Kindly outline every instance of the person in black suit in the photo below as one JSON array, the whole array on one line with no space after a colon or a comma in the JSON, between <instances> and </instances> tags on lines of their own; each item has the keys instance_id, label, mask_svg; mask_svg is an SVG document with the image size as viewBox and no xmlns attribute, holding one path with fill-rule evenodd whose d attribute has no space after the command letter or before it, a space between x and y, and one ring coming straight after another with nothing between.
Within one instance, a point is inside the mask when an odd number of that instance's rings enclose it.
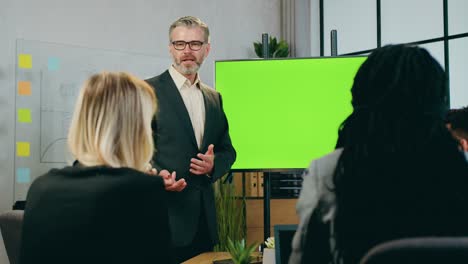
<instances>
[{"instance_id":1,"label":"person in black suit","mask_svg":"<svg viewBox=\"0 0 468 264\"><path fill-rule=\"evenodd\" d=\"M459 142L460 149L464 152L466 157L468 158L468 107L463 107L459 109L452 109L447 113L446 118L446 125L449 130L454 138Z\"/></svg>"},{"instance_id":2,"label":"person in black suit","mask_svg":"<svg viewBox=\"0 0 468 264\"><path fill-rule=\"evenodd\" d=\"M167 193L165 189L174 187L175 183L172 175L161 177L148 175L149 163L154 151L151 126L152 119L157 107L155 95L152 88L145 82L125 73L101 73L91 77L81 90L71 124L68 137L68 144L71 152L77 161L76 165L59 169L54 169L36 179L32 184L28 192L23 225L20 255L20 264L37 263L97 263L175 263L174 251L171 245L167 206Z\"/></svg>"},{"instance_id":3,"label":"person in black suit","mask_svg":"<svg viewBox=\"0 0 468 264\"><path fill-rule=\"evenodd\" d=\"M231 143L228 128L228 123L223 108L220 94L200 81L198 73L199 68L210 51L209 32L207 25L197 18L188 16L179 18L170 26L169 33L170 42L169 49L173 59L173 63L169 69L160 75L147 80L149 84L153 86L160 101L159 110L153 122L154 139L159 148L153 158L153 165L158 169L168 169L177 173L177 179L185 179L187 186L183 192L169 192L169 210L170 224L178 261L183 261L204 252L211 251L218 240L216 213L213 188L212 184L229 171L236 158L236 153Z\"/></svg>"}]
</instances>

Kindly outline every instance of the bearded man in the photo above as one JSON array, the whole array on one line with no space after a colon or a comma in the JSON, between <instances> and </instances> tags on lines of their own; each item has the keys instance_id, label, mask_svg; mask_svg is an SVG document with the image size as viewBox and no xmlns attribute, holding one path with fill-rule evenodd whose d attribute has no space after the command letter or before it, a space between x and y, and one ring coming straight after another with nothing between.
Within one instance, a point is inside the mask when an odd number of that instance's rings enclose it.
<instances>
[{"instance_id":1,"label":"bearded man","mask_svg":"<svg viewBox=\"0 0 468 264\"><path fill-rule=\"evenodd\" d=\"M168 191L169 217L173 243L177 257L179 263L204 252L212 251L214 246L218 241L217 225L214 193L212 184L229 171L236 158L236 153L231 143L228 128L228 123L223 108L220 94L200 81L198 70L209 53L210 49L209 31L208 26L196 17L187 16L179 18L169 27L169 51L173 59L173 63L168 70L158 76L145 80L154 87L158 103L159 109L152 123L156 151L152 159L153 165L158 171L165 169L169 171L176 171L176 181L184 179L187 184L186 188L180 191Z\"/></svg>"}]
</instances>

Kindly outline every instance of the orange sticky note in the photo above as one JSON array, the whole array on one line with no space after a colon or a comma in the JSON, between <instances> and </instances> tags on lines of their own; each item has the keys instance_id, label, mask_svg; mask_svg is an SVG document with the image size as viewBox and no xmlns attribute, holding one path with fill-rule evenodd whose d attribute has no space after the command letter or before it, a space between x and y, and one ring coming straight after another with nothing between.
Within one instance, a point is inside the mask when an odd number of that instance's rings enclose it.
<instances>
[{"instance_id":1,"label":"orange sticky note","mask_svg":"<svg viewBox=\"0 0 468 264\"><path fill-rule=\"evenodd\" d=\"M16 148L17 156L20 157L29 157L30 155L30 143L28 142L16 142Z\"/></svg>"},{"instance_id":2,"label":"orange sticky note","mask_svg":"<svg viewBox=\"0 0 468 264\"><path fill-rule=\"evenodd\" d=\"M31 94L31 82L27 81L19 81L18 84L18 94L21 95L26 96L30 96Z\"/></svg>"},{"instance_id":3,"label":"orange sticky note","mask_svg":"<svg viewBox=\"0 0 468 264\"><path fill-rule=\"evenodd\" d=\"M18 66L19 68L28 69L32 68L32 56L29 54L19 54L18 61Z\"/></svg>"}]
</instances>

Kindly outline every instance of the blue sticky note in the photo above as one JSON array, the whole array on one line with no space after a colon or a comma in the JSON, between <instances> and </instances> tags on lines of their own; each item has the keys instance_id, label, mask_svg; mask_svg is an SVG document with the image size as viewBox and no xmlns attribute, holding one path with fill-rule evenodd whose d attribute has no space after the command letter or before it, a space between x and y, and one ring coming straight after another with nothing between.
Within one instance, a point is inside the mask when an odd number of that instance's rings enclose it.
<instances>
[{"instance_id":1,"label":"blue sticky note","mask_svg":"<svg viewBox=\"0 0 468 264\"><path fill-rule=\"evenodd\" d=\"M48 70L51 71L56 71L58 70L60 66L60 62L58 58L54 57L49 57L48 60Z\"/></svg>"},{"instance_id":2,"label":"blue sticky note","mask_svg":"<svg viewBox=\"0 0 468 264\"><path fill-rule=\"evenodd\" d=\"M31 181L30 172L30 168L17 168L16 173L16 179L17 183L30 183Z\"/></svg>"}]
</instances>

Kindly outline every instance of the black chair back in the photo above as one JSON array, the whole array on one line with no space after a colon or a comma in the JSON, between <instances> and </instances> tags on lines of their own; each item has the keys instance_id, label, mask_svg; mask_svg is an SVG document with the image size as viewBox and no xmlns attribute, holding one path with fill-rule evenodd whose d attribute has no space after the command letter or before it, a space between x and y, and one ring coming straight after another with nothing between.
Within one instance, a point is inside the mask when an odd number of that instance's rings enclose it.
<instances>
[{"instance_id":1,"label":"black chair back","mask_svg":"<svg viewBox=\"0 0 468 264\"><path fill-rule=\"evenodd\" d=\"M415 263L443 264L464 263L468 263L468 237L419 237L415 238L408 238L390 241L379 244L368 251L365 256L361 259L360 264L392 264L396 263L400 264Z\"/></svg>"},{"instance_id":2,"label":"black chair back","mask_svg":"<svg viewBox=\"0 0 468 264\"><path fill-rule=\"evenodd\" d=\"M0 214L0 227L6 250L10 264L15 264L19 262L19 258L21 235L24 211L22 210L10 210L4 212Z\"/></svg>"}]
</instances>

